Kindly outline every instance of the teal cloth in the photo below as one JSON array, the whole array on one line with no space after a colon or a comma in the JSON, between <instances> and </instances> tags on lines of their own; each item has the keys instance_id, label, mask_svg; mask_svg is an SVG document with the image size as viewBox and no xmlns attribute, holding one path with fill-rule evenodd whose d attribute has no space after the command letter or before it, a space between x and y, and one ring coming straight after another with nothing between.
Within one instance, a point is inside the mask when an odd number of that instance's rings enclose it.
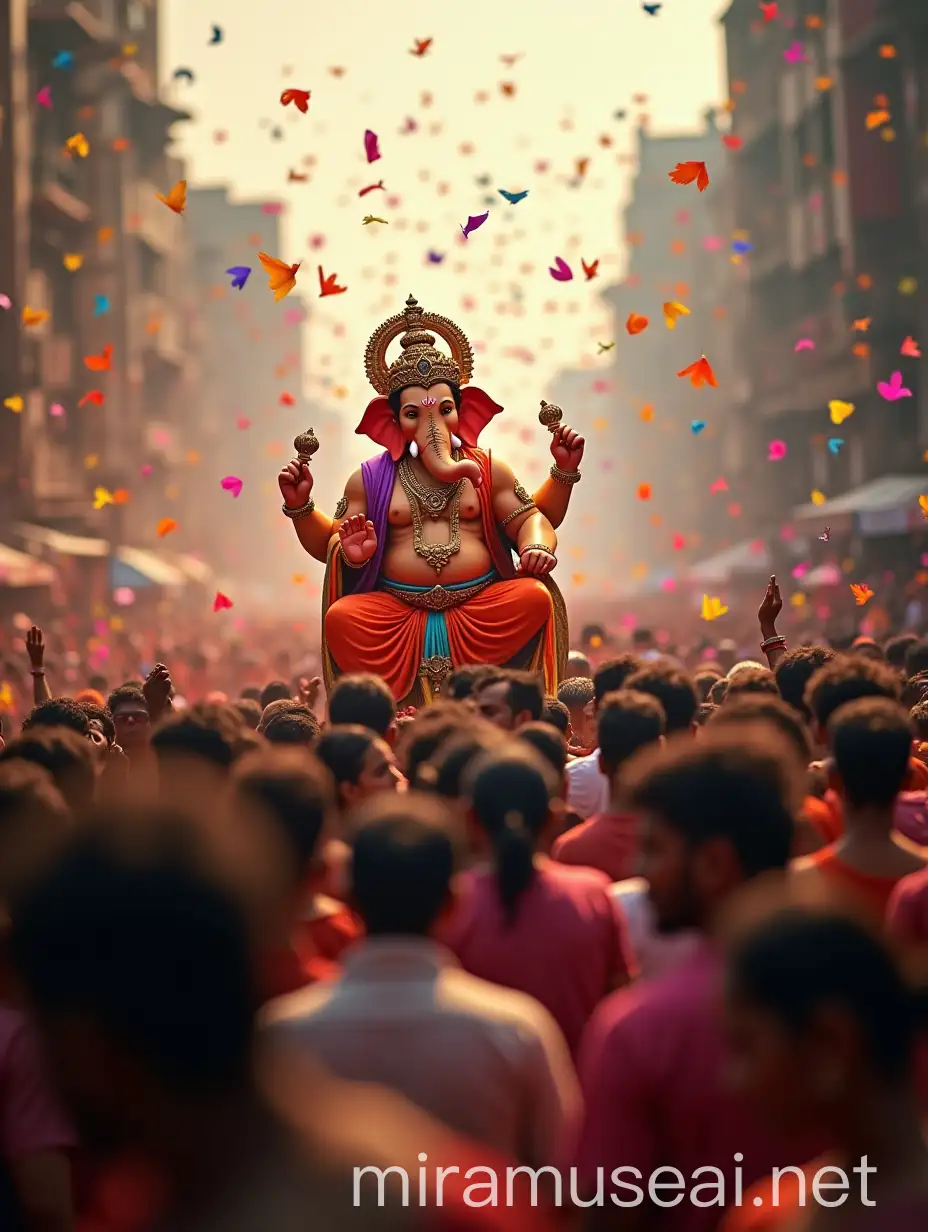
<instances>
[{"instance_id":1,"label":"teal cloth","mask_svg":"<svg viewBox=\"0 0 928 1232\"><path fill-rule=\"evenodd\" d=\"M436 655L450 660L451 654L444 611L428 611L424 637L423 663ZM492 581L496 575L496 571L492 570L480 577L466 582L443 585L443 589L450 591L463 590L479 584ZM384 577L383 584L395 590L421 594L432 590L434 586L402 584Z\"/></svg>"}]
</instances>

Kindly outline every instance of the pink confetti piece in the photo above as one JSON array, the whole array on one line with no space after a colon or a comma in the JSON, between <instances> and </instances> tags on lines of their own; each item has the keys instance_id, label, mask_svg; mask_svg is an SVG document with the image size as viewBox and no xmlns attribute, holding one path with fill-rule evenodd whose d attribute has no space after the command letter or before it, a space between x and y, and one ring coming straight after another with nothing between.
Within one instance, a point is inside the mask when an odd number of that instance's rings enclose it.
<instances>
[{"instance_id":1,"label":"pink confetti piece","mask_svg":"<svg viewBox=\"0 0 928 1232\"><path fill-rule=\"evenodd\" d=\"M912 396L912 391L903 386L902 372L897 371L892 373L889 382L878 382L877 389L882 398L888 401L893 401Z\"/></svg>"},{"instance_id":2,"label":"pink confetti piece","mask_svg":"<svg viewBox=\"0 0 928 1232\"><path fill-rule=\"evenodd\" d=\"M47 109L52 109L52 98L50 85L45 85L37 92L35 98L37 104Z\"/></svg>"},{"instance_id":3,"label":"pink confetti piece","mask_svg":"<svg viewBox=\"0 0 928 1232\"><path fill-rule=\"evenodd\" d=\"M767 457L769 461L779 461L786 457L787 453L787 446L785 442L779 439L768 442L768 453Z\"/></svg>"},{"instance_id":4,"label":"pink confetti piece","mask_svg":"<svg viewBox=\"0 0 928 1232\"><path fill-rule=\"evenodd\" d=\"M794 352L806 351L807 350L811 351L815 349L815 344L813 340L809 338L801 338L796 343L794 347Z\"/></svg>"},{"instance_id":5,"label":"pink confetti piece","mask_svg":"<svg viewBox=\"0 0 928 1232\"><path fill-rule=\"evenodd\" d=\"M153 467L149 464L145 463L140 469L140 473L143 478L146 478L151 476L153 472Z\"/></svg>"},{"instance_id":6,"label":"pink confetti piece","mask_svg":"<svg viewBox=\"0 0 928 1232\"><path fill-rule=\"evenodd\" d=\"M0 293L0 309L9 310L12 305L12 301L6 294Z\"/></svg>"},{"instance_id":7,"label":"pink confetti piece","mask_svg":"<svg viewBox=\"0 0 928 1232\"><path fill-rule=\"evenodd\" d=\"M710 494L715 494L729 491L729 486L724 478L720 477L710 485L709 490Z\"/></svg>"},{"instance_id":8,"label":"pink confetti piece","mask_svg":"<svg viewBox=\"0 0 928 1232\"><path fill-rule=\"evenodd\" d=\"M237 416L236 425L239 430L246 430L251 427L251 422L247 417L241 416Z\"/></svg>"},{"instance_id":9,"label":"pink confetti piece","mask_svg":"<svg viewBox=\"0 0 928 1232\"><path fill-rule=\"evenodd\" d=\"M275 216L282 214L284 206L281 203L269 202L267 203L262 203L261 210L264 215Z\"/></svg>"},{"instance_id":10,"label":"pink confetti piece","mask_svg":"<svg viewBox=\"0 0 928 1232\"><path fill-rule=\"evenodd\" d=\"M221 479L221 486L223 490L231 492L232 496L236 499L240 496L243 486L243 480L235 476L227 476Z\"/></svg>"},{"instance_id":11,"label":"pink confetti piece","mask_svg":"<svg viewBox=\"0 0 928 1232\"><path fill-rule=\"evenodd\" d=\"M49 406L49 415L53 417L61 417L65 415L65 408L59 403L55 403Z\"/></svg>"},{"instance_id":12,"label":"pink confetti piece","mask_svg":"<svg viewBox=\"0 0 928 1232\"><path fill-rule=\"evenodd\" d=\"M217 591L213 604L213 611L218 612L222 610L230 609L234 606L232 600L222 593Z\"/></svg>"}]
</instances>

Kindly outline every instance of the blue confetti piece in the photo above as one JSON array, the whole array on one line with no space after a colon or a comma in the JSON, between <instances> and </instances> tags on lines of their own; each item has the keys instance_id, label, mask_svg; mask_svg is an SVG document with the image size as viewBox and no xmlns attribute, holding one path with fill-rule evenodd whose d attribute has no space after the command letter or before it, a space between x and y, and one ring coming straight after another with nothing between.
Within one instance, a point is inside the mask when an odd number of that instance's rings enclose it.
<instances>
[{"instance_id":1,"label":"blue confetti piece","mask_svg":"<svg viewBox=\"0 0 928 1232\"><path fill-rule=\"evenodd\" d=\"M94 303L93 316L98 317L107 313L110 308L110 304L109 297L104 294L96 294L94 298Z\"/></svg>"},{"instance_id":2,"label":"blue confetti piece","mask_svg":"<svg viewBox=\"0 0 928 1232\"><path fill-rule=\"evenodd\" d=\"M75 61L73 52L64 49L56 54L51 63L53 68L60 69L73 69Z\"/></svg>"},{"instance_id":3,"label":"blue confetti piece","mask_svg":"<svg viewBox=\"0 0 928 1232\"><path fill-rule=\"evenodd\" d=\"M706 428L706 421L695 420L691 422L691 430L694 435L698 435Z\"/></svg>"},{"instance_id":4,"label":"blue confetti piece","mask_svg":"<svg viewBox=\"0 0 928 1232\"><path fill-rule=\"evenodd\" d=\"M832 454L837 455L840 449L845 442L842 438L830 438L828 441L828 448Z\"/></svg>"},{"instance_id":5,"label":"blue confetti piece","mask_svg":"<svg viewBox=\"0 0 928 1232\"><path fill-rule=\"evenodd\" d=\"M744 255L753 251L753 244L745 240L736 240L732 242L732 252L738 255Z\"/></svg>"}]
</instances>

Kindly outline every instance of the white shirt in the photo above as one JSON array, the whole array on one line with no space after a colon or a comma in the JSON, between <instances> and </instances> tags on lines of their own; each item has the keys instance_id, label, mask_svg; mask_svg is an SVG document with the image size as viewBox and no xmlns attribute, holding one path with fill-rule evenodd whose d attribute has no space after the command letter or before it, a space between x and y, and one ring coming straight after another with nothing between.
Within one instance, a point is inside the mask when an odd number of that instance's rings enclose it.
<instances>
[{"instance_id":1,"label":"white shirt","mask_svg":"<svg viewBox=\"0 0 928 1232\"><path fill-rule=\"evenodd\" d=\"M655 926L654 911L648 896L647 882L639 877L615 883L609 889L610 896L620 904L626 916L628 939L638 963L642 978L661 975L676 966L694 952L700 941L699 935L692 932L669 934L658 933Z\"/></svg>"},{"instance_id":2,"label":"white shirt","mask_svg":"<svg viewBox=\"0 0 928 1232\"><path fill-rule=\"evenodd\" d=\"M609 811L610 788L608 779L601 772L599 764L600 753L598 747L592 754L568 762L566 766L567 784L567 805L585 820L597 814Z\"/></svg>"},{"instance_id":3,"label":"white shirt","mask_svg":"<svg viewBox=\"0 0 928 1232\"><path fill-rule=\"evenodd\" d=\"M449 950L425 938L380 937L361 940L344 956L342 978L308 987L275 1002L265 1013L271 1036L303 1047L342 1079L380 1084L397 1091L454 1130L536 1168L555 1160L576 1128L580 1110L579 1083L564 1039L552 1016L531 996L489 983L462 970Z\"/></svg>"}]
</instances>

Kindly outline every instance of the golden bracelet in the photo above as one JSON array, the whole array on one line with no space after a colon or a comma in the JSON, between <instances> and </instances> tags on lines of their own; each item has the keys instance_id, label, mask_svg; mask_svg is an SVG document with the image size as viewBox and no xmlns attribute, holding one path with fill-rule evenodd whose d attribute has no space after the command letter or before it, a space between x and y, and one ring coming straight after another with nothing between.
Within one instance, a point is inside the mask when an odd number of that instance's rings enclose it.
<instances>
[{"instance_id":1,"label":"golden bracelet","mask_svg":"<svg viewBox=\"0 0 928 1232\"><path fill-rule=\"evenodd\" d=\"M525 513L536 508L535 502L531 498L528 502L513 511L498 523L500 527L505 527L511 521Z\"/></svg>"},{"instance_id":2,"label":"golden bracelet","mask_svg":"<svg viewBox=\"0 0 928 1232\"><path fill-rule=\"evenodd\" d=\"M530 544L523 548L519 549L519 554L520 560L523 555L530 551L536 550L541 551L553 557L556 563L557 559L554 549L542 544Z\"/></svg>"},{"instance_id":3,"label":"golden bracelet","mask_svg":"<svg viewBox=\"0 0 928 1232\"><path fill-rule=\"evenodd\" d=\"M285 505L282 505L282 511L285 516L294 521L309 515L315 511L315 503L311 496L305 505L297 509L293 509Z\"/></svg>"},{"instance_id":4,"label":"golden bracelet","mask_svg":"<svg viewBox=\"0 0 928 1232\"><path fill-rule=\"evenodd\" d=\"M550 475L556 481L568 485L575 484L580 481L581 475L579 471L566 471L561 468L555 462L550 469Z\"/></svg>"},{"instance_id":5,"label":"golden bracelet","mask_svg":"<svg viewBox=\"0 0 928 1232\"><path fill-rule=\"evenodd\" d=\"M354 569L363 569L370 561L366 561L356 564L349 559L345 554L343 544L339 543L339 549L342 561L347 567Z\"/></svg>"}]
</instances>

